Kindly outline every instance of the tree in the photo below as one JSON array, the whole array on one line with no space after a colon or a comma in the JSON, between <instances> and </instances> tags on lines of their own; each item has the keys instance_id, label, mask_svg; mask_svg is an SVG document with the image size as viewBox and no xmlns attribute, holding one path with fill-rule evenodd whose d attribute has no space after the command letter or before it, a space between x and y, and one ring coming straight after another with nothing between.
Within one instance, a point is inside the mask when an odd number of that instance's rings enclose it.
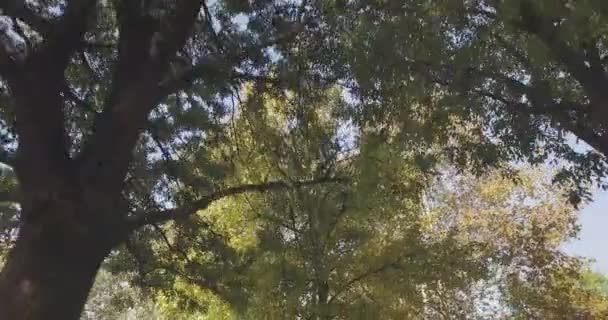
<instances>
[{"instance_id":1,"label":"tree","mask_svg":"<svg viewBox=\"0 0 608 320\"><path fill-rule=\"evenodd\" d=\"M242 195L217 202L199 215L212 225L215 238L226 240L203 254L199 253L201 240L210 236L201 230L165 229L170 243L157 247L154 260L158 267L176 276L171 285L160 288L162 302L171 302L168 311L171 318L194 314L220 319L277 319L294 318L317 319L373 319L434 318L441 319L552 318L603 317L608 311L608 299L585 281L584 261L566 256L559 247L577 233L576 210L565 199L565 190L552 186L550 174L538 168L523 170L514 180L494 171L481 177L458 173L453 169L443 167L437 179L421 170L412 151L404 151L399 141L384 140L373 131L361 131L359 147L355 152L346 148L339 136L340 121L328 116L342 107L335 91L325 96L318 94L311 100L271 98L248 100L235 120L229 137L238 148L232 150L235 168L233 178L238 181L257 180L261 174L278 179L315 176L320 169L331 175L350 176L349 183L263 194Z\"/></svg>"},{"instance_id":2,"label":"tree","mask_svg":"<svg viewBox=\"0 0 608 320\"><path fill-rule=\"evenodd\" d=\"M539 319L604 318L608 310L606 297L591 285L585 284L587 276L586 261L565 254L559 247L578 233L577 214L573 207L565 204L565 190L559 191L551 184L550 173L527 169L514 181L497 174L491 174L480 180L469 177L450 176L438 184L429 205L431 209L430 220L432 228L441 235L452 231L459 242L479 244L478 258L488 263L488 273L480 282L474 283L464 292L452 292L445 290L438 292L437 301L449 300L445 303L435 304L439 314L456 314L465 310L472 310L487 318Z\"/></svg>"},{"instance_id":3,"label":"tree","mask_svg":"<svg viewBox=\"0 0 608 320\"><path fill-rule=\"evenodd\" d=\"M223 197L253 191L307 188L320 183L336 183L344 180L326 175L299 181L252 180L242 185L229 184L230 162L210 150L225 144L228 119L238 112L236 104L245 83L253 83L255 94L285 95L285 89L312 94L336 85L351 89L346 110L363 130L379 130L408 146L428 173L438 159L445 156L464 166L473 165L478 171L514 160L544 161L553 153L575 164L559 176L575 180L584 192L586 183L606 173L603 155L592 152L577 154L565 143L562 132L571 131L601 152L604 126L596 112L602 98L587 76L598 76L598 59L581 60L587 68L571 68L581 64L579 52L594 53L574 40L584 33L562 34L561 30L578 21L592 30L602 3L584 0L584 5L556 7L522 1L520 10L509 11L510 6L482 2L434 1L380 1L225 1L97 0L7 0L0 3L0 127L3 161L13 168L17 183L9 179L2 194L7 210L8 243L14 243L0 277L0 317L9 319L78 318L100 264L113 249L127 249L135 258L150 250L151 240L163 241L162 225L174 219L181 229L210 228L193 214ZM538 39L555 53L569 55L546 65L527 55L536 64L545 66L540 72L526 66L497 41L465 41L471 37L506 29L506 44L526 44ZM428 146L445 146L437 153L427 154ZM563 17L564 26L547 23L556 17ZM555 111L561 105L577 106L567 112ZM525 106L529 112L509 112L514 109ZM208 243L219 243L209 231ZM546 77L552 95L545 94ZM482 61L481 70L469 66Z\"/></svg>"},{"instance_id":4,"label":"tree","mask_svg":"<svg viewBox=\"0 0 608 320\"><path fill-rule=\"evenodd\" d=\"M608 295L608 280L605 275L601 274L602 273L595 272L588 270L583 275L582 280L584 287L595 290L605 295Z\"/></svg>"},{"instance_id":5,"label":"tree","mask_svg":"<svg viewBox=\"0 0 608 320\"><path fill-rule=\"evenodd\" d=\"M160 319L160 315L152 300L147 293L134 285L133 277L126 273L118 274L112 274L102 268L98 274L80 320L113 320Z\"/></svg>"},{"instance_id":6,"label":"tree","mask_svg":"<svg viewBox=\"0 0 608 320\"><path fill-rule=\"evenodd\" d=\"M344 39L340 41L354 81L348 84L359 105L363 105L361 118L369 123L377 123L379 118L400 126L410 141L441 141L445 147L442 154L474 167L500 164L502 159L539 163L561 159L572 163L556 177L559 181L569 180L578 183L578 191L571 196L575 203L590 196L584 189L589 182L600 182L606 173L607 138L605 133L608 119L605 114L606 60L606 4L601 1L462 1L442 0L438 1L358 1L340 2L342 6L326 11ZM582 150L572 145L579 139L593 149ZM455 127L464 123L468 133L464 136Z\"/></svg>"},{"instance_id":7,"label":"tree","mask_svg":"<svg viewBox=\"0 0 608 320\"><path fill-rule=\"evenodd\" d=\"M2 77L2 120L5 162L14 168L18 182L18 197L6 199L19 201L19 235L0 276L0 317L8 319L77 319L100 264L113 248L126 241L136 229L174 219L184 219L218 198L248 191L260 191L288 187L284 182L260 181L246 185L219 189L224 165L206 162L206 147L222 141L218 128L225 113L227 100L243 80L254 80L281 65L292 67L288 43L297 36L316 33L315 28L303 28L303 21L312 14L307 6L288 3L261 2L251 5L242 1L217 2L212 9L203 0L161 1L3 1L0 7L3 11L0 30L0 73ZM244 31L234 17L255 11ZM174 198L174 189L193 189L187 198ZM275 55L269 53L268 48L282 46Z\"/></svg>"}]
</instances>

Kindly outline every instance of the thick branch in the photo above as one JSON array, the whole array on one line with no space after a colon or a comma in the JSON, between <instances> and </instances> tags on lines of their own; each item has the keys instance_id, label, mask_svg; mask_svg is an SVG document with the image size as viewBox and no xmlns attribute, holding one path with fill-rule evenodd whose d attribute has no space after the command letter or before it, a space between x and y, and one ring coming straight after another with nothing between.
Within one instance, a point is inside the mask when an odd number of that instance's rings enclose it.
<instances>
[{"instance_id":1,"label":"thick branch","mask_svg":"<svg viewBox=\"0 0 608 320\"><path fill-rule=\"evenodd\" d=\"M161 21L141 11L141 7L137 1L120 2L117 8L120 36L118 48L119 52L119 59L114 76L112 93L108 102L109 107L115 104L122 94L126 90L134 83L144 78L153 78L159 82L176 52L183 47L190 35L200 10L202 0L180 0L176 5L174 14L161 24Z\"/></svg>"},{"instance_id":2,"label":"thick branch","mask_svg":"<svg viewBox=\"0 0 608 320\"><path fill-rule=\"evenodd\" d=\"M62 85L65 81L64 72L72 55L80 45L89 25L89 18L95 14L96 0L69 1L63 15L54 21L51 29L41 45L24 60L18 71L7 76L7 81L15 104L16 122L19 144L15 168L24 190L49 192L54 189L59 177L67 177L66 173L70 169L68 147L68 137L65 131L62 91ZM33 196L36 192L25 192Z\"/></svg>"},{"instance_id":3,"label":"thick branch","mask_svg":"<svg viewBox=\"0 0 608 320\"><path fill-rule=\"evenodd\" d=\"M176 2L174 14L166 19L162 25L152 17L141 11L136 1L124 1L117 7L120 33L119 48L119 59L114 76L111 93L104 110L96 120L94 134L89 140L81 156L81 176L95 184L97 188L111 192L119 188L126 174L132 151L142 130L146 125L147 114L167 95L158 88L164 74L177 51L185 45L197 18L201 4L201 0L182 0Z\"/></svg>"},{"instance_id":4,"label":"thick branch","mask_svg":"<svg viewBox=\"0 0 608 320\"><path fill-rule=\"evenodd\" d=\"M160 38L157 58L161 61L166 61L172 58L179 49L182 48L190 36L195 22L199 15L203 0L180 0L182 1L177 1L175 13L171 18L170 23L165 24L165 28L161 29L161 34Z\"/></svg>"},{"instance_id":5,"label":"thick branch","mask_svg":"<svg viewBox=\"0 0 608 320\"><path fill-rule=\"evenodd\" d=\"M170 94L186 88L191 85L195 81L203 77L207 79L212 79L220 77L227 77L232 71L231 66L222 60L210 57L205 57L189 70L186 70L171 78L164 80L160 85L160 89L163 94Z\"/></svg>"},{"instance_id":6,"label":"thick branch","mask_svg":"<svg viewBox=\"0 0 608 320\"><path fill-rule=\"evenodd\" d=\"M118 45L118 59L113 76L111 92L106 103L107 108L115 105L122 95L124 91L127 91L132 84L142 78L146 70L150 69L150 48L153 35L159 30L159 22L142 12L140 1L116 1L116 12L118 23L119 36Z\"/></svg>"},{"instance_id":7,"label":"thick branch","mask_svg":"<svg viewBox=\"0 0 608 320\"><path fill-rule=\"evenodd\" d=\"M5 46L1 44L0 45L0 75L5 74L9 72L9 70L13 68L13 61L8 51L7 53Z\"/></svg>"},{"instance_id":8,"label":"thick branch","mask_svg":"<svg viewBox=\"0 0 608 320\"><path fill-rule=\"evenodd\" d=\"M608 122L606 119L596 119L588 112L592 107L588 105L582 105L564 98L557 100L545 89L532 83L528 84L500 73L470 67L462 71L482 81L491 80L503 86L508 94L500 92L492 92L478 88L466 88L467 92L488 98L503 103L506 107L508 112L519 113L527 113L531 115L544 116L551 119L558 128L569 131L606 156L608 156L608 135L601 130L596 130L604 123ZM438 65L425 61L407 61L413 70L426 76L430 82L443 86L454 86L458 70L448 65ZM514 106L523 106L517 101L524 95L530 103L528 108L514 108ZM529 65L530 61L521 56L515 56L522 64Z\"/></svg>"},{"instance_id":9,"label":"thick branch","mask_svg":"<svg viewBox=\"0 0 608 320\"><path fill-rule=\"evenodd\" d=\"M570 132L585 142L604 155L608 157L608 136L604 133L599 133L594 130L594 123L599 119L589 120L589 115L585 115L586 111L590 107L581 105L577 103L563 99L559 102L555 101L549 94L542 89L531 85L527 85L514 79L506 77L497 77L493 79L500 82L509 90L520 95L524 95L528 98L530 106L524 109L520 108L515 108L512 106L521 106L521 103L510 102L506 99L495 94L486 94L482 91L477 93L501 102L505 104L509 112L518 113L524 112L538 116L544 116L552 120L555 125L559 128Z\"/></svg>"},{"instance_id":10,"label":"thick branch","mask_svg":"<svg viewBox=\"0 0 608 320\"><path fill-rule=\"evenodd\" d=\"M6 48L3 44L0 44L0 72L6 72L5 70L12 64L12 60L10 55Z\"/></svg>"},{"instance_id":11,"label":"thick branch","mask_svg":"<svg viewBox=\"0 0 608 320\"><path fill-rule=\"evenodd\" d=\"M8 150L4 147L0 147L0 163L1 163L6 166L13 168L15 163L15 156L14 152Z\"/></svg>"},{"instance_id":12,"label":"thick branch","mask_svg":"<svg viewBox=\"0 0 608 320\"><path fill-rule=\"evenodd\" d=\"M135 216L132 222L132 228L138 228L146 225L164 223L171 220L185 218L196 213L197 211L205 209L212 203L217 200L230 196L236 195L248 192L263 192L277 190L283 190L293 188L316 185L326 183L337 183L346 182L345 178L324 178L312 180L290 183L282 181L278 181L255 184L247 184L219 190L201 198L185 206L173 209L152 212L145 214Z\"/></svg>"},{"instance_id":13,"label":"thick branch","mask_svg":"<svg viewBox=\"0 0 608 320\"><path fill-rule=\"evenodd\" d=\"M0 191L0 202L2 202L19 203L21 200L17 191L15 190L3 190L5 191Z\"/></svg>"},{"instance_id":14,"label":"thick branch","mask_svg":"<svg viewBox=\"0 0 608 320\"><path fill-rule=\"evenodd\" d=\"M591 104L602 117L608 116L608 77L600 60L595 58L573 48L560 37L559 26L554 23L553 19L542 15L538 9L529 1L523 1L521 7L521 20L518 24L523 30L538 37L551 51L556 58L566 69L581 85L588 96L591 100ZM596 45L592 43L587 43L588 54L592 52L591 47Z\"/></svg>"},{"instance_id":15,"label":"thick branch","mask_svg":"<svg viewBox=\"0 0 608 320\"><path fill-rule=\"evenodd\" d=\"M42 45L32 60L33 68L39 68L43 67L48 70L53 70L58 73L62 74L71 57L84 43L83 38L95 16L97 3L97 0L71 0L68 4L62 17L56 22L53 25Z\"/></svg>"}]
</instances>

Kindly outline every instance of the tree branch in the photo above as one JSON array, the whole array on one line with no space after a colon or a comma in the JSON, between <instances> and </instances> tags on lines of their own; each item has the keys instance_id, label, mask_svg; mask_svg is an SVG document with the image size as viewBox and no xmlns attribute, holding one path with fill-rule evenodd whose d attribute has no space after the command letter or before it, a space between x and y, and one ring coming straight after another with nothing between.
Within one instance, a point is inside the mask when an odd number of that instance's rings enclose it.
<instances>
[{"instance_id":1,"label":"tree branch","mask_svg":"<svg viewBox=\"0 0 608 320\"><path fill-rule=\"evenodd\" d=\"M592 107L562 98L558 101L541 86L537 86L532 83L528 84L500 73L469 67L462 71L481 80L492 80L504 87L507 94L500 95L502 90L498 92L491 92L481 88L466 88L467 92L495 100L505 105L508 112L517 113L525 112L531 115L547 117L556 123L557 128L569 131L606 156L608 156L608 135L597 129L606 120L602 118L596 119L585 111ZM407 61L413 70L427 76L430 82L443 86L453 86L457 70L449 65L437 65L427 61ZM526 57L516 52L502 38L498 39L503 45L507 45L506 49L527 68L533 67ZM529 108L513 108L523 104L517 102L523 96L527 97ZM512 94L515 98L507 96Z\"/></svg>"},{"instance_id":2,"label":"tree branch","mask_svg":"<svg viewBox=\"0 0 608 320\"><path fill-rule=\"evenodd\" d=\"M354 284L374 275L379 274L383 272L392 267L397 267L400 260L399 258L397 261L390 262L380 266L379 268L371 269L353 278L346 283L333 294L328 300L328 304L330 304L337 298L346 291L351 288Z\"/></svg>"},{"instance_id":3,"label":"tree branch","mask_svg":"<svg viewBox=\"0 0 608 320\"><path fill-rule=\"evenodd\" d=\"M148 113L166 97L166 93L157 88L177 51L186 44L200 11L201 0L181 0L176 2L172 16L164 18L162 23L141 10L136 1L120 1L117 10L120 31L119 48L119 58L113 80L111 93L108 98L104 110L96 119L95 132L89 139L81 155L81 175L94 182L97 188L110 192L115 191L121 184L127 171L132 151L141 132L145 127Z\"/></svg>"},{"instance_id":4,"label":"tree branch","mask_svg":"<svg viewBox=\"0 0 608 320\"><path fill-rule=\"evenodd\" d=\"M186 88L192 84L196 80L204 76L208 79L212 79L220 77L226 77L233 72L231 65L220 59L213 57L205 57L191 68L161 82L159 88L162 93L167 95Z\"/></svg>"},{"instance_id":5,"label":"tree branch","mask_svg":"<svg viewBox=\"0 0 608 320\"><path fill-rule=\"evenodd\" d=\"M555 57L578 82L579 82L590 99L595 110L594 111L600 113L604 119L608 115L608 77L600 60L587 57L584 53L578 52L560 38L559 25L557 25L548 17L542 15L532 2L528 1L523 1L520 8L521 20L516 24L524 31L536 36L549 48ZM587 46L589 52L589 46L596 46L588 43Z\"/></svg>"},{"instance_id":6,"label":"tree branch","mask_svg":"<svg viewBox=\"0 0 608 320\"><path fill-rule=\"evenodd\" d=\"M4 202L19 203L21 200L18 193L14 190L3 190L5 191L0 191L0 202Z\"/></svg>"},{"instance_id":7,"label":"tree branch","mask_svg":"<svg viewBox=\"0 0 608 320\"><path fill-rule=\"evenodd\" d=\"M282 190L316 185L326 183L342 183L348 180L344 178L332 177L334 178L324 178L290 183L283 181L277 181L255 184L246 184L219 190L205 196L185 206L173 209L150 212L133 216L131 223L131 227L135 229L146 225L164 223L171 220L185 218L196 213L197 211L205 209L212 203L217 200L230 196L236 195L248 192L263 192L277 190Z\"/></svg>"},{"instance_id":8,"label":"tree branch","mask_svg":"<svg viewBox=\"0 0 608 320\"><path fill-rule=\"evenodd\" d=\"M70 0L63 14L54 20L51 28L41 44L16 68L17 72L11 72L6 78L16 105L15 112L19 142L17 157L17 164L15 168L24 189L48 192L53 188L53 183L71 168L68 149L69 139L65 131L64 102L61 96L62 85L65 81L64 72L73 54L82 43L83 38L89 27L90 17L94 15L97 1L93 0ZM31 195L36 192L26 192Z\"/></svg>"},{"instance_id":9,"label":"tree branch","mask_svg":"<svg viewBox=\"0 0 608 320\"><path fill-rule=\"evenodd\" d=\"M169 78L163 81L160 85L160 89L163 94L170 94L187 87L195 81L204 77L208 79L213 79L219 77L231 80L241 80L264 81L275 84L280 83L281 79L239 73L233 69L244 59L244 52L221 52L221 57L215 57L210 55L202 59L191 68ZM268 40L257 44L257 50L262 50L282 42L287 42L292 40L305 29L301 24L294 28L280 37ZM216 34L211 25L208 25L209 30L212 34L214 41L219 41L219 36ZM204 10L206 13L206 19L210 19L210 14L207 8L203 5ZM219 48L221 44L217 44Z\"/></svg>"},{"instance_id":10,"label":"tree branch","mask_svg":"<svg viewBox=\"0 0 608 320\"><path fill-rule=\"evenodd\" d=\"M91 23L91 19L95 16L97 4L97 0L70 0L68 3L64 13L58 21L53 24L41 46L34 55L32 60L33 68L39 68L43 67L43 70L52 70L63 75L63 71L69 62L72 55L80 48L84 45L83 39Z\"/></svg>"},{"instance_id":11,"label":"tree branch","mask_svg":"<svg viewBox=\"0 0 608 320\"><path fill-rule=\"evenodd\" d=\"M199 15L203 0L180 0L182 1L177 1L175 13L168 24L165 24L165 28L161 29L161 34L157 58L161 61L166 61L172 58L175 54L186 42L190 36L195 22Z\"/></svg>"},{"instance_id":12,"label":"tree branch","mask_svg":"<svg viewBox=\"0 0 608 320\"><path fill-rule=\"evenodd\" d=\"M3 146L1 147L0 148L0 163L4 164L6 166L13 168L15 164L15 155L13 151L9 151Z\"/></svg>"},{"instance_id":13,"label":"tree branch","mask_svg":"<svg viewBox=\"0 0 608 320\"><path fill-rule=\"evenodd\" d=\"M206 80L214 80L221 78L231 81L246 81L263 82L268 84L277 85L281 85L281 79L262 75L253 75L235 71L234 68L237 62L237 58L232 61L210 57L206 57L191 68L171 78L164 80L160 85L160 92L166 95L174 93L184 89L190 86L197 80L203 79Z\"/></svg>"}]
</instances>

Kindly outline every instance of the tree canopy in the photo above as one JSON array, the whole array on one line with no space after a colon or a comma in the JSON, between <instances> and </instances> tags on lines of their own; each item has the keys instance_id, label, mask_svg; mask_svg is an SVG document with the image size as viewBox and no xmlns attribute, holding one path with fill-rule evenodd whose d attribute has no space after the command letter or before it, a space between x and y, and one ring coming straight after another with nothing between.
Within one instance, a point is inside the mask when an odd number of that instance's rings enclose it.
<instances>
[{"instance_id":1,"label":"tree canopy","mask_svg":"<svg viewBox=\"0 0 608 320\"><path fill-rule=\"evenodd\" d=\"M493 275L513 316L530 317L603 312L604 299L577 285L582 270L579 260L563 256L556 246L573 233L573 206L590 199L593 186L604 186L608 149L606 105L606 6L602 0L568 1L454 1L406 1L82 0L8 0L0 3L0 110L2 239L8 252L0 279L0 317L15 319L78 318L99 267L107 256L108 268L137 274L133 281L151 284L164 298L194 306L206 299L222 301L241 313L270 312L318 318L359 314L393 317L449 313L475 299L472 284ZM550 177L520 177L521 166L555 165ZM264 297L261 288L274 285L273 297ZM564 310L551 308L554 300L564 301ZM490 229L498 223L506 230Z\"/></svg>"},{"instance_id":2,"label":"tree canopy","mask_svg":"<svg viewBox=\"0 0 608 320\"><path fill-rule=\"evenodd\" d=\"M210 225L211 231L172 223L158 230L160 237L147 238L153 249L139 255L135 264L127 263L134 257L118 250L105 268L118 275L136 274L131 283L145 289L149 295L144 304L134 303L120 291L113 297L101 298L94 293L89 305L105 299L123 299L123 314L146 311L171 319L213 318L222 319L337 319L470 318L491 319L604 317L608 311L608 299L602 291L602 277L586 271L587 261L563 254L560 246L578 233L577 212L567 201L565 189L554 188L549 169L523 168L514 180L495 171L481 177L460 173L452 166L442 167L439 177L422 172L412 153L404 152L399 141L391 142L380 140L375 133L365 134L356 152L346 149L337 133L340 123L326 116L341 105L333 102L334 90L323 99L318 99L306 115L302 126L290 123L288 115L303 106L267 97L262 102L245 100L240 113L233 121L228 145L239 146L225 152L235 162L231 181L248 181L262 174L278 179L305 178L321 170L353 179L346 184L328 185L261 194L247 194L218 201L195 216ZM97 316L115 317L113 308L106 312L99 310ZM104 272L98 282L108 282ZM152 301L157 307L146 310Z\"/></svg>"}]
</instances>

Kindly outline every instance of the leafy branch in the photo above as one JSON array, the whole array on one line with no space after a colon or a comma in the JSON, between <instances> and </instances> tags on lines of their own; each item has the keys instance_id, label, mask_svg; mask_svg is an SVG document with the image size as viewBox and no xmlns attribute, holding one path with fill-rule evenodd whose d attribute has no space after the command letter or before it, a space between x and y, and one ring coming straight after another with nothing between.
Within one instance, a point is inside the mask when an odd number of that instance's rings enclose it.
<instances>
[{"instance_id":1,"label":"leafy branch","mask_svg":"<svg viewBox=\"0 0 608 320\"><path fill-rule=\"evenodd\" d=\"M130 229L136 229L143 226L164 223L172 220L186 218L196 213L197 211L205 209L212 203L223 198L250 192L262 192L291 189L328 183L344 183L348 179L336 177L330 177L304 181L294 182L276 181L254 184L245 184L218 190L188 204L180 207L166 210L161 210L137 214L130 220Z\"/></svg>"}]
</instances>

